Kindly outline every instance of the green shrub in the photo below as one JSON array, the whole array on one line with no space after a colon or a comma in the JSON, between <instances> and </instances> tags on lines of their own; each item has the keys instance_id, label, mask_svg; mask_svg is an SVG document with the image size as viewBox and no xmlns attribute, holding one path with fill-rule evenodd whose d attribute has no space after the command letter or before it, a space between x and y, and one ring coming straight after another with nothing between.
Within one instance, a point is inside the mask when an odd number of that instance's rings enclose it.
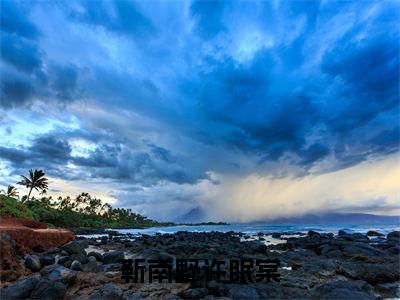
<instances>
[{"instance_id":1,"label":"green shrub","mask_svg":"<svg viewBox=\"0 0 400 300\"><path fill-rule=\"evenodd\" d=\"M29 218L33 218L34 216L31 210L27 208L24 204L20 202L16 199L11 197L3 196L5 195L0 195L0 216L3 217Z\"/></svg>"}]
</instances>

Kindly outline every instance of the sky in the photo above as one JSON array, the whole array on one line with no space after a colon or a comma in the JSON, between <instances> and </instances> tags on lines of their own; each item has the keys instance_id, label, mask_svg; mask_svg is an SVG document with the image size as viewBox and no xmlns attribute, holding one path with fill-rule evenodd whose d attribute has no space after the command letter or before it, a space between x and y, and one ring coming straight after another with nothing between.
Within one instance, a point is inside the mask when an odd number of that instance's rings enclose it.
<instances>
[{"instance_id":1,"label":"sky","mask_svg":"<svg viewBox=\"0 0 400 300\"><path fill-rule=\"evenodd\" d=\"M43 169L50 180L50 196L71 195L88 192L118 207L130 208L149 217L164 221L176 219L194 211L201 211L207 220L237 222L247 222L322 212L352 212L400 215L399 96L399 37L400 3L396 1L152 1L1 1L0 188L17 182L30 169ZM20 185L20 196L28 192Z\"/></svg>"}]
</instances>

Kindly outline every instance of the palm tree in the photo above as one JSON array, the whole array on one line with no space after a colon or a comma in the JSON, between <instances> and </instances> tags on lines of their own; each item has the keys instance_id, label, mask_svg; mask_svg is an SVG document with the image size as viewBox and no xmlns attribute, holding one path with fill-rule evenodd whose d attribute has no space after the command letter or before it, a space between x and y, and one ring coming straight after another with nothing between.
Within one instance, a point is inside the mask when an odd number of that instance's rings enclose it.
<instances>
[{"instance_id":1,"label":"palm tree","mask_svg":"<svg viewBox=\"0 0 400 300\"><path fill-rule=\"evenodd\" d=\"M18 197L18 192L16 188L14 186L10 185L7 188L7 190L1 190L0 193L6 196L10 197L14 197L14 198Z\"/></svg>"},{"instance_id":2,"label":"palm tree","mask_svg":"<svg viewBox=\"0 0 400 300\"><path fill-rule=\"evenodd\" d=\"M20 176L24 179L17 183L18 184L23 185L27 188L29 188L29 192L26 201L29 201L30 196L33 189L37 191L41 191L42 192L47 190L48 188L48 180L45 176L45 173L41 170L34 169L36 170L34 171L31 170L33 169L29 170L29 178L26 177L22 175Z\"/></svg>"}]
</instances>

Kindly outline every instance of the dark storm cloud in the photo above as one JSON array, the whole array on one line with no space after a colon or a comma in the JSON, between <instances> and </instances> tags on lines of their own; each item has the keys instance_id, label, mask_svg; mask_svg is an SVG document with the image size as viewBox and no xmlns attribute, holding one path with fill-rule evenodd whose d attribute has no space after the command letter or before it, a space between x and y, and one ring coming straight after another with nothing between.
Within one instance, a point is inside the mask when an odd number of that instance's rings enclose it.
<instances>
[{"instance_id":1,"label":"dark storm cloud","mask_svg":"<svg viewBox=\"0 0 400 300\"><path fill-rule=\"evenodd\" d=\"M196 29L200 36L207 39L215 37L218 33L226 31L226 29L222 21L223 12L226 6L229 5L228 2L222 1L193 1L190 7L190 11L192 15L196 21Z\"/></svg>"},{"instance_id":2,"label":"dark storm cloud","mask_svg":"<svg viewBox=\"0 0 400 300\"><path fill-rule=\"evenodd\" d=\"M17 168L24 167L28 165L38 164L43 168L56 164L56 165L61 164L62 165L70 160L71 148L68 142L60 140L50 135L42 136L35 139L29 147L12 148L4 147L0 147L0 157L13 163Z\"/></svg>"},{"instance_id":3,"label":"dark storm cloud","mask_svg":"<svg viewBox=\"0 0 400 300\"><path fill-rule=\"evenodd\" d=\"M78 93L77 85L78 75L78 71L76 67L70 64L60 64L49 62L46 58L45 52L40 50L40 40L41 35L40 31L34 23L30 21L27 17L34 6L26 2L20 2L4 1L0 4L2 9L1 18L0 36L1 56L2 64L0 70L2 74L1 79L1 93L0 106L6 108L16 108L22 106L26 107L32 104L32 101L36 99L55 103L69 101L73 99Z\"/></svg>"},{"instance_id":4,"label":"dark storm cloud","mask_svg":"<svg viewBox=\"0 0 400 300\"><path fill-rule=\"evenodd\" d=\"M300 155L302 158L300 162L300 164L308 166L309 165L323 158L328 155L330 151L329 147L321 143L316 143L303 150L301 150Z\"/></svg>"},{"instance_id":5,"label":"dark storm cloud","mask_svg":"<svg viewBox=\"0 0 400 300\"><path fill-rule=\"evenodd\" d=\"M167 150L155 145L151 145L148 152L143 151L134 151L122 145L115 146L103 145L90 153L89 157L85 158L72 158L75 165L93 168L90 176L101 178L109 178L138 183L145 186L151 186L163 181L182 184L187 182L193 184L208 177L202 171L192 167L181 165L180 160L183 158L173 158L173 155ZM167 159L167 152L169 159Z\"/></svg>"},{"instance_id":6,"label":"dark storm cloud","mask_svg":"<svg viewBox=\"0 0 400 300\"><path fill-rule=\"evenodd\" d=\"M35 44L31 41L24 39L20 37L15 34L11 34L6 32L2 32L0 46L1 44L1 55L3 60L13 65L18 69L22 71L25 71L30 73L37 69L41 66L41 58L38 50Z\"/></svg>"},{"instance_id":7,"label":"dark storm cloud","mask_svg":"<svg viewBox=\"0 0 400 300\"><path fill-rule=\"evenodd\" d=\"M116 145L99 144L95 150L88 152L86 156L73 155L71 146L67 139L49 134L36 137L33 141L31 146L18 148L0 147L0 158L10 163L17 175L27 169L34 168L38 168L46 170L50 175L68 179L78 179L82 176L107 179L126 181L145 186L152 186L162 182L171 182L181 184L188 183L193 184L208 177L203 171L180 164L182 158L176 157L168 150L153 144L142 150L136 150L129 148L122 144ZM72 164L80 168L78 174L67 164Z\"/></svg>"},{"instance_id":8,"label":"dark storm cloud","mask_svg":"<svg viewBox=\"0 0 400 300\"><path fill-rule=\"evenodd\" d=\"M4 31L17 34L18 36L30 39L34 39L39 36L39 32L36 26L30 21L26 17L29 12L30 6L28 2L16 1L1 1L0 6L2 12L0 15L1 25L2 31Z\"/></svg>"},{"instance_id":9,"label":"dark storm cloud","mask_svg":"<svg viewBox=\"0 0 400 300\"><path fill-rule=\"evenodd\" d=\"M55 93L56 97L62 100L73 100L75 95L78 93L77 87L78 73L77 68L71 65L67 66L54 66L52 73L53 80L52 87Z\"/></svg>"},{"instance_id":10,"label":"dark storm cloud","mask_svg":"<svg viewBox=\"0 0 400 300\"><path fill-rule=\"evenodd\" d=\"M202 124L207 130L210 126L214 129L206 135L205 143L224 143L247 152L253 152L273 160L280 159L285 153L292 152L299 156L298 164L307 168L331 153L335 155L342 167L354 165L368 158L371 154L382 155L396 151L398 147L398 130L391 131L391 118L379 125L381 132L392 132L396 142L379 147L371 145L373 139L369 124L379 116L396 108L399 102L398 84L399 74L399 31L395 24L399 10L383 9L366 23L357 23L335 43L329 46L322 57L321 66L314 66L314 79L302 71L309 62L305 60L307 53L315 50L309 47L309 42L317 30L315 23L318 19L327 19L327 13L332 15L344 8L331 3L322 11L319 3L313 2L311 9L300 3L293 4L288 10L291 17L296 18L306 15L306 25L302 29L301 34L288 45L257 51L250 63L239 63L229 56L221 60L214 60L206 56L203 60L203 69L194 80L184 83L184 90L188 91L187 98L191 97L195 94L204 117L209 121ZM318 142L306 149L307 139L316 131L320 131ZM222 21L220 14L216 23L213 19L210 24L215 24ZM211 28L210 32L217 35L218 31ZM348 5L350 11L358 6ZM297 78L292 77L292 73L297 73Z\"/></svg>"},{"instance_id":11,"label":"dark storm cloud","mask_svg":"<svg viewBox=\"0 0 400 300\"><path fill-rule=\"evenodd\" d=\"M203 81L198 91L200 109L209 120L218 124L211 136L236 148L246 151L254 152L272 159L278 159L286 150L295 152L301 148L305 141L305 135L312 125L318 122L317 108L313 103L313 99L299 93L295 94L277 95L275 91L276 86L271 84L270 80L275 62L272 57L272 53L267 51L260 53L255 57L250 65L237 65L232 61L228 60L214 68L212 72L202 74Z\"/></svg>"},{"instance_id":12,"label":"dark storm cloud","mask_svg":"<svg viewBox=\"0 0 400 300\"><path fill-rule=\"evenodd\" d=\"M129 35L132 37L145 37L155 33L155 30L150 20L140 12L140 10L134 2L130 1L83 1L82 4L83 12L72 11L71 16L73 19L84 22L91 25L100 26L106 29L114 32L118 34L124 34Z\"/></svg>"},{"instance_id":13,"label":"dark storm cloud","mask_svg":"<svg viewBox=\"0 0 400 300\"><path fill-rule=\"evenodd\" d=\"M0 106L7 108L20 107L26 105L35 94L34 88L30 82L24 77L17 77L13 78L11 77L1 78L1 89Z\"/></svg>"},{"instance_id":14,"label":"dark storm cloud","mask_svg":"<svg viewBox=\"0 0 400 300\"><path fill-rule=\"evenodd\" d=\"M22 63L24 59L23 56L20 56L20 64L15 66L20 69L22 68L29 73L23 72L14 72L16 71L2 68L1 87L1 93L0 106L6 108L14 108L31 106L34 100L61 105L79 98L82 94L82 90L78 86L78 81L79 71L74 65L50 65L45 69L36 70L30 68L29 63ZM5 60L4 56L1 57Z\"/></svg>"},{"instance_id":15,"label":"dark storm cloud","mask_svg":"<svg viewBox=\"0 0 400 300\"><path fill-rule=\"evenodd\" d=\"M23 163L37 160L48 167L57 169L71 162L91 177L117 179L152 185L165 181L177 183L195 183L207 177L207 171L238 172L242 169L242 160L223 156L228 152L246 156L261 164L290 158L290 163L307 171L321 161L330 158L337 161L329 170L352 166L373 156L387 155L398 150L399 128L394 125L398 118L399 34L397 23L399 16L398 3L317 2L250 2L194 1L187 5L176 3L156 8L153 2L103 1L79 1L73 4L46 5L46 10L54 10L65 28L65 36L59 37L46 30L55 21L30 18L19 5L8 1L4 5L12 17L2 18L2 58L6 74L1 81L2 94L0 105L6 108L25 107L35 100L51 105L64 104L83 97L96 106L95 112L103 110L111 114L103 118L75 111L71 113L82 118L79 130L59 133L56 139L44 141L48 149L34 140L32 146L18 149L2 148L1 157L18 165L12 158L12 152ZM69 140L73 138L96 142L98 146L85 156L72 156ZM54 49L41 39L43 32L49 32L48 40L71 42L74 53L63 53L64 49ZM130 144L137 136L128 129L141 131L150 137L140 151ZM157 139L162 134L169 135L159 147ZM110 113L118 107L121 118ZM189 159L180 154L185 152L192 155Z\"/></svg>"},{"instance_id":16,"label":"dark storm cloud","mask_svg":"<svg viewBox=\"0 0 400 300\"><path fill-rule=\"evenodd\" d=\"M376 37L371 40L365 40L354 42L345 41L324 56L322 64L322 70L330 75L332 79L339 78L344 85L339 91L339 96L347 102L339 106L334 113L331 123L336 130L345 132L364 124L382 112L397 106L399 99L398 90L399 68L399 44L395 39L391 39L383 35Z\"/></svg>"}]
</instances>

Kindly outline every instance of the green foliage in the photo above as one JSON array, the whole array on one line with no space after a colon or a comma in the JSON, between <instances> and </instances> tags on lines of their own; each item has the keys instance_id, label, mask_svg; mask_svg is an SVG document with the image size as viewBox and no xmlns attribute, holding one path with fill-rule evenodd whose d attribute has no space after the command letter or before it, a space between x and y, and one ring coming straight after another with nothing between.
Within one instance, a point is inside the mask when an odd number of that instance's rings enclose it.
<instances>
[{"instance_id":1,"label":"green foliage","mask_svg":"<svg viewBox=\"0 0 400 300\"><path fill-rule=\"evenodd\" d=\"M21 217L33 218L52 227L95 227L120 228L124 227L135 228L140 228L167 225L171 225L171 223L159 223L133 212L129 209L115 208L99 199L93 197L87 193L82 193L74 198L68 197L60 197L56 200L51 197L43 197L39 199L31 198L32 189L38 191L43 195L48 191L48 180L42 170L34 170L29 170L29 177L21 175L23 179L17 183L24 186L29 189L28 195L22 196L20 201L12 197L18 195L17 191L14 186L9 186L6 191L1 191L4 195L0 195L0 216Z\"/></svg>"},{"instance_id":2,"label":"green foliage","mask_svg":"<svg viewBox=\"0 0 400 300\"><path fill-rule=\"evenodd\" d=\"M32 218L34 215L32 211L23 204L16 199L14 198L3 195L0 195L0 216L14 217L21 218Z\"/></svg>"},{"instance_id":3,"label":"green foliage","mask_svg":"<svg viewBox=\"0 0 400 300\"><path fill-rule=\"evenodd\" d=\"M60 197L55 200L50 197L43 197L39 199L32 198L31 200L25 202L24 205L32 212L35 219L46 224L51 224L57 227L96 227L119 228L125 227L134 228L140 228L164 225L133 212L129 209L115 208L108 204L103 202L99 199L91 197L88 193L82 193L75 198L67 197Z\"/></svg>"}]
</instances>

